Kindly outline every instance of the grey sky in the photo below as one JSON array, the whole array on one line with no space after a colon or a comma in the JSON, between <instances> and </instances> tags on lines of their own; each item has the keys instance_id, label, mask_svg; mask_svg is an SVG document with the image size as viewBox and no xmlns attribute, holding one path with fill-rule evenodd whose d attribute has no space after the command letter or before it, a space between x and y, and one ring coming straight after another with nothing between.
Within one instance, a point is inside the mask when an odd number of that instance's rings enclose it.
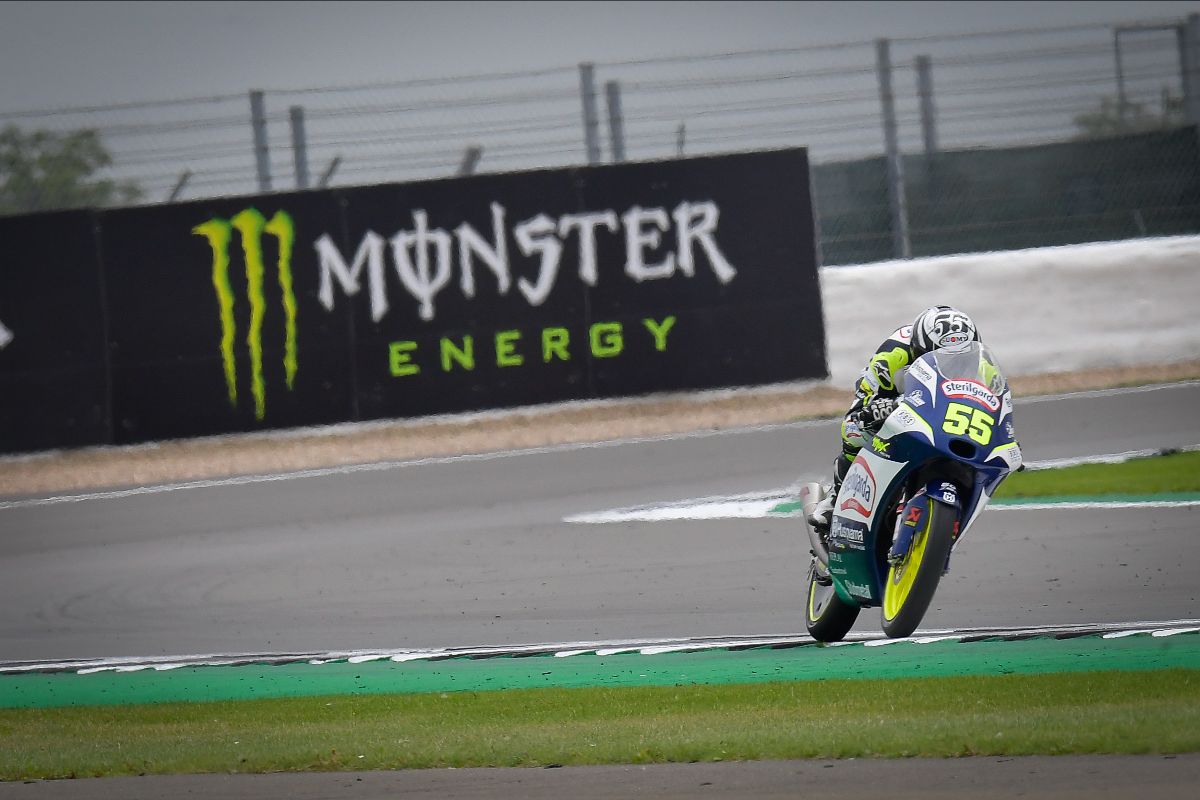
<instances>
[{"instance_id":1,"label":"grey sky","mask_svg":"<svg viewBox=\"0 0 1200 800\"><path fill-rule=\"evenodd\" d=\"M250 88L283 89L572 65L580 62L815 44L1017 27L1036 27L1177 17L1200 11L1200 1L1183 2L749 2L400 2L394 3L0 2L0 112L242 92Z\"/></svg>"}]
</instances>

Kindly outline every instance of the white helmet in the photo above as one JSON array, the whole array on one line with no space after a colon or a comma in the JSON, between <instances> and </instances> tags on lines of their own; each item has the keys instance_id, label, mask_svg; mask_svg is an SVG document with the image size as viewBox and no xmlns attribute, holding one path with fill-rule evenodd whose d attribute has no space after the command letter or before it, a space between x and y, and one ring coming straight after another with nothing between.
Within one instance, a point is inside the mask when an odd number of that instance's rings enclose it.
<instances>
[{"instance_id":1,"label":"white helmet","mask_svg":"<svg viewBox=\"0 0 1200 800\"><path fill-rule=\"evenodd\" d=\"M972 342L981 340L975 324L968 315L950 306L940 305L926 309L919 314L913 324L911 342L915 358L936 349L951 352L958 352L964 349Z\"/></svg>"}]
</instances>

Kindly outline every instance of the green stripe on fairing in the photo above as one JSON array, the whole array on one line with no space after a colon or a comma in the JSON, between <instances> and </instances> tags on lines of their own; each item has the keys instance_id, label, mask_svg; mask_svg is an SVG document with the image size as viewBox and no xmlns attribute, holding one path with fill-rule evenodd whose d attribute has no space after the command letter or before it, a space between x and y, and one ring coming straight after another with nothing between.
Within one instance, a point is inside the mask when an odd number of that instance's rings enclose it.
<instances>
[{"instance_id":1,"label":"green stripe on fairing","mask_svg":"<svg viewBox=\"0 0 1200 800\"><path fill-rule=\"evenodd\" d=\"M306 696L481 691L545 687L556 688L724 684L841 679L888 679L918 676L993 675L1118 670L1153 670L1179 667L1200 669L1200 633L1158 637L1141 634L1107 641L1097 636L1065 639L1042 638L1018 641L943 642L927 644L897 642L883 646L803 647L784 649L720 650L647 656L638 654L522 657L428 661L269 665L183 668L161 671L0 675L0 708L39 708L191 701L217 701Z\"/></svg>"},{"instance_id":2,"label":"green stripe on fairing","mask_svg":"<svg viewBox=\"0 0 1200 800\"><path fill-rule=\"evenodd\" d=\"M1009 498L997 498L990 501L989 505L998 506L1040 504L1090 503L1100 505L1107 503L1150 503L1200 501L1200 492L1167 492L1153 494L1125 494L1079 495ZM767 514L792 514L801 510L802 504L797 501L787 501L772 507Z\"/></svg>"}]
</instances>

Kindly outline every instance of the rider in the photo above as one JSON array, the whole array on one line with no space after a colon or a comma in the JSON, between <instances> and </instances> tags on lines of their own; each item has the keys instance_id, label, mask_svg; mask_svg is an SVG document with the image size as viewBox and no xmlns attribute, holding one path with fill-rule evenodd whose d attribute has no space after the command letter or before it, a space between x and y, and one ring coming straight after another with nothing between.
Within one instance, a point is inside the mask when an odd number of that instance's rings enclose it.
<instances>
[{"instance_id":1,"label":"rider","mask_svg":"<svg viewBox=\"0 0 1200 800\"><path fill-rule=\"evenodd\" d=\"M966 348L972 342L981 340L975 325L968 315L950 306L938 305L922 311L911 326L903 326L892 333L877 350L862 373L855 389L856 400L845 416L841 427L842 451L836 461L832 486L828 494L813 510L808 520L818 534L825 536L831 523L834 502L842 481L858 452L880 428L898 402L903 373L916 359L933 350L956 352Z\"/></svg>"}]
</instances>

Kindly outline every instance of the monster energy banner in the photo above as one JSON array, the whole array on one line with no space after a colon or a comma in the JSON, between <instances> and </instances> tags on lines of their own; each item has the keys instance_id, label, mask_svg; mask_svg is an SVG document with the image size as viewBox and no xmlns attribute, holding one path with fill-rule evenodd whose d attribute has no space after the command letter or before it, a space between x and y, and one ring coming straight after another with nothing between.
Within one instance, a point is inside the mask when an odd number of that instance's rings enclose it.
<instances>
[{"instance_id":1,"label":"monster energy banner","mask_svg":"<svg viewBox=\"0 0 1200 800\"><path fill-rule=\"evenodd\" d=\"M102 217L102 237L108 287L112 349L114 436L121 442L356 420L352 331L354 310L352 302L328 312L316 299L319 279L313 242L325 231L337 232L344 222L339 196L329 191L107 212Z\"/></svg>"},{"instance_id":2,"label":"monster energy banner","mask_svg":"<svg viewBox=\"0 0 1200 800\"><path fill-rule=\"evenodd\" d=\"M121 442L470 410L661 391L759 384L826 375L806 157L803 149L710 158L483 176L431 182L273 195L105 212L98 217L107 324L99 360L107 372L108 441Z\"/></svg>"},{"instance_id":3,"label":"monster energy banner","mask_svg":"<svg viewBox=\"0 0 1200 800\"><path fill-rule=\"evenodd\" d=\"M109 417L101 276L94 214L84 211L68 211L20 217L0 217L0 452L13 452L94 444L109 441Z\"/></svg>"}]
</instances>

